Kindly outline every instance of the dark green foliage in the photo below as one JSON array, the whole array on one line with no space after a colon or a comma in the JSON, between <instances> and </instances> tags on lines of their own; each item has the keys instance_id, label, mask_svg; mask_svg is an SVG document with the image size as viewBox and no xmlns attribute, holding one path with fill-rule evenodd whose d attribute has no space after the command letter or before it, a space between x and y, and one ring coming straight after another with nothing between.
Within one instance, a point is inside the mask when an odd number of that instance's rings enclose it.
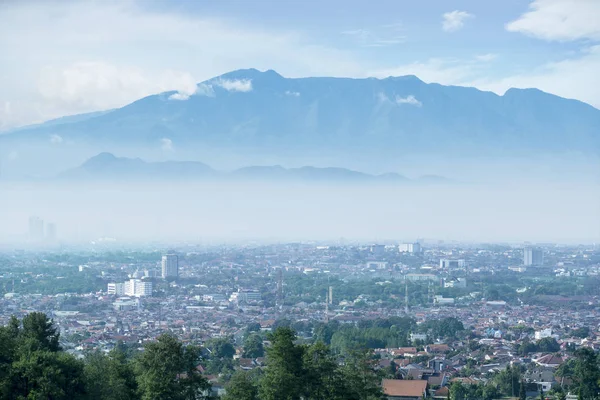
<instances>
[{"instance_id":1,"label":"dark green foliage","mask_svg":"<svg viewBox=\"0 0 600 400\"><path fill-rule=\"evenodd\" d=\"M211 354L211 358L227 358L232 359L236 352L235 349L230 339L226 338L215 338L210 340L206 342L205 347L209 350Z\"/></svg>"},{"instance_id":2,"label":"dark green foliage","mask_svg":"<svg viewBox=\"0 0 600 400\"><path fill-rule=\"evenodd\" d=\"M264 352L263 341L260 335L256 334L251 334L245 341L244 346L244 350L243 357L248 358L255 358L264 356Z\"/></svg>"},{"instance_id":3,"label":"dark green foliage","mask_svg":"<svg viewBox=\"0 0 600 400\"><path fill-rule=\"evenodd\" d=\"M90 354L86 357L84 369L88 393L90 398L94 399L111 400L124 400L137 399L136 395L137 385L134 372L131 363L127 362L125 353L120 347L116 347L107 355L97 352Z\"/></svg>"},{"instance_id":4,"label":"dark green foliage","mask_svg":"<svg viewBox=\"0 0 600 400\"><path fill-rule=\"evenodd\" d=\"M8 325L0 328L0 398L11 400L41 399L63 400L196 400L212 398L210 385L198 370L201 352L198 347L184 345L172 335L163 335L145 345L144 350L132 358L120 342L110 353L92 352L81 361L59 349L57 331L44 314L38 313L26 316L22 323L13 317ZM228 339L215 339L210 342L213 352L208 364L223 380L229 380L225 400L374 400L382 398L380 382L385 374L393 375L393 371L383 370L380 375L373 369L375 361L370 351L353 349L343 356L333 354L330 348L321 341L309 346L297 343L296 333L289 327L281 327L268 337L272 344L267 351L267 366L262 374L260 370L234 372L233 347ZM246 339L246 353L258 357L262 350L262 339L259 334L253 333ZM388 321L378 321L373 326L369 325L364 329L393 329Z\"/></svg>"},{"instance_id":5,"label":"dark green foliage","mask_svg":"<svg viewBox=\"0 0 600 400\"><path fill-rule=\"evenodd\" d=\"M600 376L600 370L598 364L598 358L596 354L592 349L583 347L575 352L576 359L574 371L574 375L577 385L578 398L582 400L589 400L597 398L597 397L600 392L599 382Z\"/></svg>"},{"instance_id":6,"label":"dark green foliage","mask_svg":"<svg viewBox=\"0 0 600 400\"><path fill-rule=\"evenodd\" d=\"M226 394L222 400L258 400L258 387L251 374L245 371L239 371L239 372L234 373L226 387Z\"/></svg>"},{"instance_id":7,"label":"dark green foliage","mask_svg":"<svg viewBox=\"0 0 600 400\"><path fill-rule=\"evenodd\" d=\"M342 370L343 380L347 386L345 389L346 395L345 399L352 400L370 400L381 399L383 395L380 383L380 379L373 369L373 361L368 351L364 350L356 350L351 352L345 360Z\"/></svg>"},{"instance_id":8,"label":"dark green foliage","mask_svg":"<svg viewBox=\"0 0 600 400\"><path fill-rule=\"evenodd\" d=\"M22 321L22 329L19 336L22 338L22 345L29 346L28 350L44 350L54 352L58 351L60 349L59 342L59 335L58 331L44 313L37 312L33 312L24 317Z\"/></svg>"},{"instance_id":9,"label":"dark green foliage","mask_svg":"<svg viewBox=\"0 0 600 400\"><path fill-rule=\"evenodd\" d=\"M560 346L556 340L557 339L555 339L551 337L547 337L542 339L541 339L536 343L537 349L537 351L544 352L556 352L560 351Z\"/></svg>"},{"instance_id":10,"label":"dark green foliage","mask_svg":"<svg viewBox=\"0 0 600 400\"><path fill-rule=\"evenodd\" d=\"M526 400L526 389L525 382L522 380L521 379L519 390L519 400Z\"/></svg>"},{"instance_id":11,"label":"dark green foliage","mask_svg":"<svg viewBox=\"0 0 600 400\"><path fill-rule=\"evenodd\" d=\"M333 351L338 353L345 354L357 348L384 348L403 347L409 345L408 335L416 326L415 321L410 318L393 317L386 319L382 319L371 321L361 321L357 326L353 325L345 325L335 322L327 324L318 325L315 329L314 336L317 341L322 341L331 345Z\"/></svg>"},{"instance_id":12,"label":"dark green foliage","mask_svg":"<svg viewBox=\"0 0 600 400\"><path fill-rule=\"evenodd\" d=\"M156 341L146 345L144 352L136 359L136 376L141 400L169 399L174 400L192 400L204 397L210 389L210 385L195 367L200 357L200 349L192 346L185 347L173 335L165 334L158 337Z\"/></svg>"},{"instance_id":13,"label":"dark green foliage","mask_svg":"<svg viewBox=\"0 0 600 400\"><path fill-rule=\"evenodd\" d=\"M269 338L272 344L267 350L267 366L265 370L265 374L261 382L260 391L260 398L264 400L295 400L300 399L303 391L304 376L303 359L304 347L295 344L296 336L295 332L289 328L280 327Z\"/></svg>"},{"instance_id":14,"label":"dark green foliage","mask_svg":"<svg viewBox=\"0 0 600 400\"><path fill-rule=\"evenodd\" d=\"M582 338L586 338L589 336L590 330L588 327L582 327L572 331L571 334L575 337Z\"/></svg>"}]
</instances>

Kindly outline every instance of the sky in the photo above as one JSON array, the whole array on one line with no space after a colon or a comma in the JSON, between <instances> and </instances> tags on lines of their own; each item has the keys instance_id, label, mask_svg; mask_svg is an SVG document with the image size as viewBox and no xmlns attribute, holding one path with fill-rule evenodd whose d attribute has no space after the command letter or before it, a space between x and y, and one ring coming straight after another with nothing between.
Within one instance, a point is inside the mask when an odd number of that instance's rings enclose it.
<instances>
[{"instance_id":1,"label":"sky","mask_svg":"<svg viewBox=\"0 0 600 400\"><path fill-rule=\"evenodd\" d=\"M492 1L470 0L317 0L91 0L0 0L0 131L61 116L120 107L144 96L168 90L194 93L196 83L239 68L273 69L288 77L324 76L365 77L383 77L413 74L427 82L471 86L503 94L509 87L535 87L554 94L583 101L600 109L600 0L514 0Z\"/></svg>"}]
</instances>

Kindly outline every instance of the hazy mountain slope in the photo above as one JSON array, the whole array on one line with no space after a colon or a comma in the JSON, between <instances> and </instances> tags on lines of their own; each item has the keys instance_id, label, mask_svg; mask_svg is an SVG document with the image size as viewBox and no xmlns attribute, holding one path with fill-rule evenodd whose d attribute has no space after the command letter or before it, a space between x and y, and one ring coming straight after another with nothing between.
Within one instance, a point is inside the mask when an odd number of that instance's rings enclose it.
<instances>
[{"instance_id":1,"label":"hazy mountain slope","mask_svg":"<svg viewBox=\"0 0 600 400\"><path fill-rule=\"evenodd\" d=\"M205 164L198 162L171 161L165 162L147 162L140 159L117 157L110 153L102 153L91 158L78 167L65 171L57 177L62 180L91 182L96 180L105 181L146 181L173 180L185 180L252 181L257 180L264 181L295 182L299 181L308 182L353 183L396 183L419 182L420 180L412 181L401 175L393 173L378 175L372 175L343 168L319 168L310 166L286 169L280 166L253 166L241 168L233 171L217 171Z\"/></svg>"},{"instance_id":2,"label":"hazy mountain slope","mask_svg":"<svg viewBox=\"0 0 600 400\"><path fill-rule=\"evenodd\" d=\"M412 76L377 79L314 78L287 79L272 71L241 70L229 73L200 84L198 93L185 100L173 100L174 91L150 96L108 113L79 121L52 126L23 129L4 138L13 141L32 139L46 140L48 136L54 134L73 141L106 145L155 145L165 137L180 145L215 145L234 148L323 148L362 149L434 152L455 150L490 151L510 149L544 151L597 151L600 140L600 111L582 102L565 99L536 90L511 89L503 96L471 88L427 84Z\"/></svg>"}]
</instances>

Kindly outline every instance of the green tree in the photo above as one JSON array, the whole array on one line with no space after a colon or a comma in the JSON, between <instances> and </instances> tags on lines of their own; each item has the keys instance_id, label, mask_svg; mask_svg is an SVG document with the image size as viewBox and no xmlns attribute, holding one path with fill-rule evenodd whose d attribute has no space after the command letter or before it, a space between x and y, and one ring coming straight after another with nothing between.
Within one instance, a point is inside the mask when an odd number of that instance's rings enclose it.
<instances>
[{"instance_id":1,"label":"green tree","mask_svg":"<svg viewBox=\"0 0 600 400\"><path fill-rule=\"evenodd\" d=\"M130 400L137 398L136 394L137 386L133 369L131 364L127 362L124 351L120 347L116 347L107 355L97 352L89 354L86 358L84 370L88 394L91 399L114 400Z\"/></svg>"},{"instance_id":2,"label":"green tree","mask_svg":"<svg viewBox=\"0 0 600 400\"><path fill-rule=\"evenodd\" d=\"M144 350L136 360L136 376L140 395L142 400L158 400L162 399L177 400L194 400L208 397L211 386L196 368L200 355L200 349L194 346L185 347L173 335L163 334L157 340L146 345Z\"/></svg>"},{"instance_id":3,"label":"green tree","mask_svg":"<svg viewBox=\"0 0 600 400\"><path fill-rule=\"evenodd\" d=\"M303 366L306 376L305 375L304 393L303 398L309 400L319 400L323 399L332 400L343 400L347 397L345 382L339 370L338 365L327 346L322 342L317 342L305 350L303 357Z\"/></svg>"},{"instance_id":4,"label":"green tree","mask_svg":"<svg viewBox=\"0 0 600 400\"><path fill-rule=\"evenodd\" d=\"M369 351L363 349L361 350L354 350L345 358L342 370L343 381L347 384L347 395L346 399L351 400L368 400L381 399L383 395L381 387L381 382L379 377L373 369L373 360Z\"/></svg>"},{"instance_id":5,"label":"green tree","mask_svg":"<svg viewBox=\"0 0 600 400\"><path fill-rule=\"evenodd\" d=\"M244 343L244 348L243 357L248 358L255 358L264 356L264 352L263 341L260 335L256 334L252 334L248 336Z\"/></svg>"},{"instance_id":6,"label":"green tree","mask_svg":"<svg viewBox=\"0 0 600 400\"><path fill-rule=\"evenodd\" d=\"M451 400L466 400L467 390L460 380L455 382L453 382L450 386L449 392L450 394Z\"/></svg>"},{"instance_id":7,"label":"green tree","mask_svg":"<svg viewBox=\"0 0 600 400\"><path fill-rule=\"evenodd\" d=\"M222 400L258 400L258 387L249 372L243 371L237 371L231 378L226 387L226 394Z\"/></svg>"},{"instance_id":8,"label":"green tree","mask_svg":"<svg viewBox=\"0 0 600 400\"><path fill-rule=\"evenodd\" d=\"M206 342L205 347L209 350L211 354L211 358L227 358L231 359L236 353L235 348L231 342L230 338L214 338L216 339L211 339Z\"/></svg>"},{"instance_id":9,"label":"green tree","mask_svg":"<svg viewBox=\"0 0 600 400\"><path fill-rule=\"evenodd\" d=\"M538 351L545 352L551 352L551 353L560 351L560 346L556 339L551 337L541 338L537 343L537 347Z\"/></svg>"},{"instance_id":10,"label":"green tree","mask_svg":"<svg viewBox=\"0 0 600 400\"><path fill-rule=\"evenodd\" d=\"M265 373L261 381L259 391L261 400L299 400L303 392L305 380L303 364L303 359L304 347L295 344L296 336L295 332L289 328L281 327L274 331L269 337L271 345L267 350L267 365L265 369Z\"/></svg>"},{"instance_id":11,"label":"green tree","mask_svg":"<svg viewBox=\"0 0 600 400\"><path fill-rule=\"evenodd\" d=\"M32 312L24 317L22 321L22 328L19 337L21 344L27 346L29 350L43 350L55 352L60 350L59 341L59 332L53 325L52 321L44 313L38 312Z\"/></svg>"},{"instance_id":12,"label":"green tree","mask_svg":"<svg viewBox=\"0 0 600 400\"><path fill-rule=\"evenodd\" d=\"M85 382L83 370L83 363L77 360L72 356L63 352L38 351L31 352L13 363L10 393L9 399L41 399L64 400L81 398L85 392Z\"/></svg>"},{"instance_id":13,"label":"green tree","mask_svg":"<svg viewBox=\"0 0 600 400\"><path fill-rule=\"evenodd\" d=\"M574 375L578 388L578 397L582 400L590 400L595 399L600 391L599 383L598 382L600 378L600 370L598 366L598 360L596 354L591 348L579 348L575 353L576 359Z\"/></svg>"},{"instance_id":14,"label":"green tree","mask_svg":"<svg viewBox=\"0 0 600 400\"><path fill-rule=\"evenodd\" d=\"M519 400L526 400L526 386L524 380L521 380L520 382L519 395Z\"/></svg>"}]
</instances>

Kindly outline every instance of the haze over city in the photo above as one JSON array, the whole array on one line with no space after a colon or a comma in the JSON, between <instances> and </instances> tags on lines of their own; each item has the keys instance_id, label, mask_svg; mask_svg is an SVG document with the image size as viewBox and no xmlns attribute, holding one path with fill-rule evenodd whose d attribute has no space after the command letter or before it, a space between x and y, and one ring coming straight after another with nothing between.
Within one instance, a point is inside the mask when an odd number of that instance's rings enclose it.
<instances>
[{"instance_id":1,"label":"haze over city","mask_svg":"<svg viewBox=\"0 0 600 400\"><path fill-rule=\"evenodd\" d=\"M1 400L598 400L600 395L600 0L368 0L22 0L0 0L0 381Z\"/></svg>"}]
</instances>

